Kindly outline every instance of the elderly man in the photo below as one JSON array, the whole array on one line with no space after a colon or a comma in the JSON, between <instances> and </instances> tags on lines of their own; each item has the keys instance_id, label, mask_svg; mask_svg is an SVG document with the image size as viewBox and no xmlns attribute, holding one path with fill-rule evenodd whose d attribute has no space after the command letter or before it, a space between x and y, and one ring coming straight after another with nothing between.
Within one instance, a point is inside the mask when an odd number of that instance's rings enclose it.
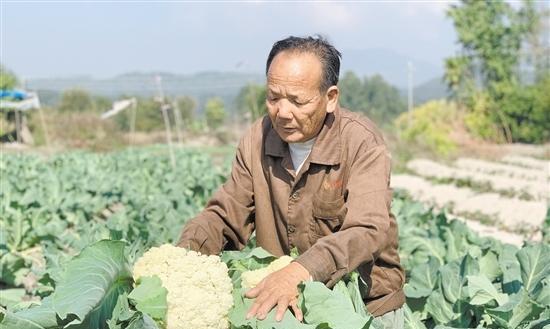
<instances>
[{"instance_id":1,"label":"elderly man","mask_svg":"<svg viewBox=\"0 0 550 329\"><path fill-rule=\"evenodd\" d=\"M279 321L289 307L301 321L303 315L297 305L297 287L300 282L311 279L323 282L330 287L346 274L357 269L364 283L364 298L367 310L375 316L380 316L388 328L399 328L403 326L404 272L400 264L398 249L397 223L390 209L392 194L390 187L390 155L381 134L372 121L361 115L338 107L339 90L337 86L340 64L340 53L322 38L306 38L290 37L275 43L268 57L266 66L268 115L254 123L240 141L229 179L214 195L202 212L185 226L178 245L208 254L218 254L224 249L242 249L255 230L257 245L277 256L288 255L295 246L301 255L288 266L268 276L255 288L248 291L247 297L256 299L247 317L263 318L276 306L276 317Z\"/></svg>"}]
</instances>

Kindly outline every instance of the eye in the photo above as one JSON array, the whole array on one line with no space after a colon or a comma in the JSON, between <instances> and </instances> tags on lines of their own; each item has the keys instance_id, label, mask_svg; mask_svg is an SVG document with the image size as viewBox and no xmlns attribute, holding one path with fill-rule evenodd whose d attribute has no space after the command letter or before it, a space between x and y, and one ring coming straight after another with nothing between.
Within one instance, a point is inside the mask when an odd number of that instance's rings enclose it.
<instances>
[{"instance_id":1,"label":"eye","mask_svg":"<svg viewBox=\"0 0 550 329\"><path fill-rule=\"evenodd\" d=\"M293 101L292 99L292 103L298 106L302 106L308 103L306 102L302 102L294 99Z\"/></svg>"}]
</instances>

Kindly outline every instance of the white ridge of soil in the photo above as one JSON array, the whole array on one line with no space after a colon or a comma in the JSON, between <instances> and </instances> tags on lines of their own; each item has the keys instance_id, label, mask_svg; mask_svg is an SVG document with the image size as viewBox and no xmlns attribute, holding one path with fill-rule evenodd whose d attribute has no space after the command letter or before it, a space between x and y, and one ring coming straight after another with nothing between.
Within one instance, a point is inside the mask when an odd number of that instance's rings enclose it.
<instances>
[{"instance_id":1,"label":"white ridge of soil","mask_svg":"<svg viewBox=\"0 0 550 329\"><path fill-rule=\"evenodd\" d=\"M490 184L493 190L499 191L506 191L510 190L519 193L525 193L538 200L546 200L550 199L550 192L547 179L529 180L500 175L501 174L489 174L482 172L462 169L450 167L427 159L415 159L407 163L407 167L418 175L424 177L432 178L469 179L474 182Z\"/></svg>"},{"instance_id":2,"label":"white ridge of soil","mask_svg":"<svg viewBox=\"0 0 550 329\"><path fill-rule=\"evenodd\" d=\"M518 166L527 168L531 168L543 171L550 175L550 161L542 160L530 157L525 156L513 155L506 155L501 160L502 162Z\"/></svg>"},{"instance_id":3,"label":"white ridge of soil","mask_svg":"<svg viewBox=\"0 0 550 329\"><path fill-rule=\"evenodd\" d=\"M476 172L520 179L540 181L548 180L550 176L550 171L546 171L532 168L524 168L513 165L494 162L470 158L459 158L454 162L454 166L460 169L468 170Z\"/></svg>"},{"instance_id":4,"label":"white ridge of soil","mask_svg":"<svg viewBox=\"0 0 550 329\"><path fill-rule=\"evenodd\" d=\"M409 175L392 175L391 184L391 188L398 188L406 190L414 199L434 206L440 208L449 207L452 214L470 213L469 214L479 213L495 220L497 225L506 229L506 231L514 231L520 228L533 230L540 227L545 219L547 208L546 202L542 201L526 201L513 198L503 197L495 193L478 193L468 188L460 188L453 185L445 184L434 184L420 177Z\"/></svg>"}]
</instances>

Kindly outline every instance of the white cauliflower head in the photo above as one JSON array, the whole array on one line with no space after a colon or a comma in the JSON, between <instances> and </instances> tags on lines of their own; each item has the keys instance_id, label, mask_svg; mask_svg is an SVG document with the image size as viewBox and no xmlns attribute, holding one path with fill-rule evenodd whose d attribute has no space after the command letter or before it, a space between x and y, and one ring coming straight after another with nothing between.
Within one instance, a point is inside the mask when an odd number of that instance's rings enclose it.
<instances>
[{"instance_id":1,"label":"white cauliflower head","mask_svg":"<svg viewBox=\"0 0 550 329\"><path fill-rule=\"evenodd\" d=\"M163 287L168 290L167 299L168 308L166 318L167 329L229 329L228 313L233 305L232 290L232 284L226 264L222 262L218 256L208 256L168 244L158 247L154 247L149 250L134 264L133 273L134 281L140 277L156 275L161 279Z\"/></svg>"},{"instance_id":2,"label":"white cauliflower head","mask_svg":"<svg viewBox=\"0 0 550 329\"><path fill-rule=\"evenodd\" d=\"M241 286L246 289L250 289L256 286L266 277L270 274L281 269L290 264L293 260L293 258L285 255L273 261L266 267L256 270L246 271L241 274Z\"/></svg>"}]
</instances>

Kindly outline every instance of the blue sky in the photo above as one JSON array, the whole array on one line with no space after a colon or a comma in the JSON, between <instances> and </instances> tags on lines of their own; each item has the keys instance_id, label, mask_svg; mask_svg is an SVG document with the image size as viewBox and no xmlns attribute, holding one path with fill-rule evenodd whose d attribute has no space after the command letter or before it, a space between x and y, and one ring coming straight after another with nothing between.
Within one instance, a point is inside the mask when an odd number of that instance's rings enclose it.
<instances>
[{"instance_id":1,"label":"blue sky","mask_svg":"<svg viewBox=\"0 0 550 329\"><path fill-rule=\"evenodd\" d=\"M444 1L356 2L303 2L299 3L258 1L225 3L215 2L101 2L27 2L3 0L1 18L1 61L19 76L27 79L45 77L64 77L76 75L90 75L97 78L105 78L132 71L164 71L176 73L190 73L208 70L227 70L249 72L262 72L266 57L273 42L289 35L324 34L344 55L343 61L345 66L346 50L363 49L382 49L441 67L444 58L453 54L457 48L452 23L444 14L449 3Z\"/></svg>"}]
</instances>

